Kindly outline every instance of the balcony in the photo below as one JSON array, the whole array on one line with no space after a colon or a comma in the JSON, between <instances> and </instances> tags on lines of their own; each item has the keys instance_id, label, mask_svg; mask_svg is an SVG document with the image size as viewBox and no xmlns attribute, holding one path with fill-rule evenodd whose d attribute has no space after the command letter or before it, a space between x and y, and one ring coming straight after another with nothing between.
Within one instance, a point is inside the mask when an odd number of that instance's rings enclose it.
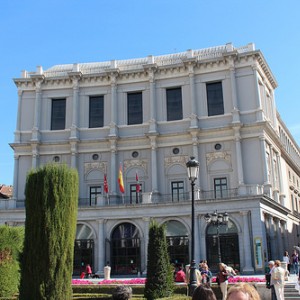
<instances>
[{"instance_id":1,"label":"balcony","mask_svg":"<svg viewBox=\"0 0 300 300\"><path fill-rule=\"evenodd\" d=\"M164 194L149 192L145 192L136 197L114 195L104 196L100 195L96 199L92 200L89 198L78 198L78 204L79 208L90 207L98 207L121 206L137 206L153 204L176 203L182 203L191 201L191 192L172 194ZM206 191L195 190L195 201L201 200L202 201L212 201L220 199L244 198L246 197L265 194L262 186L253 185L244 187L241 189L229 189L217 191L214 190ZM25 208L25 199L0 199L0 210L21 209Z\"/></svg>"}]
</instances>

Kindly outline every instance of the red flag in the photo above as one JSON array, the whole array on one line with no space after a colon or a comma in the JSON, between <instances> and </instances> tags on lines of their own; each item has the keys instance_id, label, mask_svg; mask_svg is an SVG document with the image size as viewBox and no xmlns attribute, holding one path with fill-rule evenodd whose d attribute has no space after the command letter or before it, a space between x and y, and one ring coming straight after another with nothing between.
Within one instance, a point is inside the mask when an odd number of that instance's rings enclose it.
<instances>
[{"instance_id":1,"label":"red flag","mask_svg":"<svg viewBox=\"0 0 300 300\"><path fill-rule=\"evenodd\" d=\"M107 195L109 191L109 189L107 179L106 174L104 174L104 191Z\"/></svg>"},{"instance_id":2,"label":"red flag","mask_svg":"<svg viewBox=\"0 0 300 300\"><path fill-rule=\"evenodd\" d=\"M138 194L141 190L141 185L140 187L137 171L136 174L136 191Z\"/></svg>"},{"instance_id":3,"label":"red flag","mask_svg":"<svg viewBox=\"0 0 300 300\"><path fill-rule=\"evenodd\" d=\"M123 180L122 166L120 164L119 173L118 179L120 192L123 193L125 192Z\"/></svg>"}]
</instances>

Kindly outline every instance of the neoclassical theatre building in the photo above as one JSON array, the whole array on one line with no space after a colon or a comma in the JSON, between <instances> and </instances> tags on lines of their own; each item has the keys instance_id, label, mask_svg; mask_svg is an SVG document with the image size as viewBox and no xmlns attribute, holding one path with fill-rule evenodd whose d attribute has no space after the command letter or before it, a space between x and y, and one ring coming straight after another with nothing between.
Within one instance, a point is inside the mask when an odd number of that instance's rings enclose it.
<instances>
[{"instance_id":1,"label":"neoclassical theatre building","mask_svg":"<svg viewBox=\"0 0 300 300\"><path fill-rule=\"evenodd\" d=\"M268 259L281 259L285 250L292 251L294 245L299 245L300 195L300 172L299 147L277 111L274 94L277 83L261 51L252 44L237 48L230 43L222 46L165 55L90 63L79 63L54 66L46 70L39 66L35 72L22 71L21 78L14 79L18 92L18 107L15 137L11 146L14 152L14 197L0 202L0 223L18 226L25 224L24 191L27 172L51 162L77 168L79 175L79 207L75 245L74 275L79 274L83 265L89 262L95 272L102 271L108 261L113 275L137 275L147 271L147 259L148 229L152 219L166 225L170 257L173 263L189 264L191 249L191 184L187 175L186 163L192 155L199 161L200 169L195 185L195 260L207 259L212 270L216 269L220 253L222 261L238 269L244 274L263 273ZM216 212L220 214L228 213L229 219L227 225L206 223L204 216ZM118 180L121 165L125 192L120 192ZM137 192L137 176L141 190ZM104 185L107 181L108 193Z\"/></svg>"}]
</instances>

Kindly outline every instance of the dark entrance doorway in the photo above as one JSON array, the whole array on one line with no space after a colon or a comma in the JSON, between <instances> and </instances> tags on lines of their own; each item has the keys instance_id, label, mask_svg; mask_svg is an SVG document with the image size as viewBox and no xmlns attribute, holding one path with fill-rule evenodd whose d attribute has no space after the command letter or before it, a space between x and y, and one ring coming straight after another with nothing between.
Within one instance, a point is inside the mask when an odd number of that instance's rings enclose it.
<instances>
[{"instance_id":1,"label":"dark entrance doorway","mask_svg":"<svg viewBox=\"0 0 300 300\"><path fill-rule=\"evenodd\" d=\"M129 223L123 223L116 227L111 236L111 242L110 240L111 248L111 271L113 275L137 275L141 271L140 258L141 257L140 250L140 238L138 229L133 224Z\"/></svg>"},{"instance_id":2,"label":"dark entrance doorway","mask_svg":"<svg viewBox=\"0 0 300 300\"><path fill-rule=\"evenodd\" d=\"M176 265L183 265L183 266L189 263L189 244L188 233L185 226L181 223L180 222L175 220L171 220L171 221L166 222L166 235L168 247L168 251L171 263L175 264Z\"/></svg>"},{"instance_id":3,"label":"dark entrance doorway","mask_svg":"<svg viewBox=\"0 0 300 300\"><path fill-rule=\"evenodd\" d=\"M78 276L84 271L87 264L90 264L94 273L94 266L94 236L92 231L87 225L83 224L78 224L77 227L76 232L76 236L74 248L73 275Z\"/></svg>"},{"instance_id":4,"label":"dark entrance doorway","mask_svg":"<svg viewBox=\"0 0 300 300\"><path fill-rule=\"evenodd\" d=\"M221 255L222 262L236 269L240 270L239 244L238 237L238 233L237 228L234 223L229 220L228 226L219 226L219 236ZM217 228L213 224L207 225L206 234L206 251L208 264L212 272L218 272L218 243Z\"/></svg>"}]
</instances>

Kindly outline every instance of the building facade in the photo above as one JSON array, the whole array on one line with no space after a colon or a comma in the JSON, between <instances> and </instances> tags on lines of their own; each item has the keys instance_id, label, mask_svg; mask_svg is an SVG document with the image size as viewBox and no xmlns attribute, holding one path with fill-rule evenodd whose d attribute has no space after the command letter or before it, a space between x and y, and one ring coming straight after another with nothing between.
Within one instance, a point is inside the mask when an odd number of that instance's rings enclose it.
<instances>
[{"instance_id":1,"label":"building facade","mask_svg":"<svg viewBox=\"0 0 300 300\"><path fill-rule=\"evenodd\" d=\"M191 185L187 176L186 163L192 155L200 162L199 177L196 181L195 204L195 260L206 259L213 270L217 267L219 251L223 262L238 268L244 274L263 273L268 259L281 259L285 250L292 251L294 245L299 245L300 167L299 147L277 112L274 94L277 83L262 53L251 44L238 48L227 45L166 55L116 61L54 66L45 71L39 66L35 72L23 71L21 78L14 79L18 92L18 109L15 139L12 145L15 159L13 199L0 200L0 222L12 225L24 225L24 191L27 171L49 163L66 164L79 170L79 207L75 248L74 274L79 274L84 264L90 263L95 271L101 271L108 261L114 274L138 274L146 271L148 235L149 226L152 219L166 225L171 262L186 264L190 262L191 214ZM220 213L228 212L229 220L227 225L216 226L206 223L204 215L216 211ZM120 192L118 181L120 167L122 173L125 192Z\"/></svg>"}]
</instances>

